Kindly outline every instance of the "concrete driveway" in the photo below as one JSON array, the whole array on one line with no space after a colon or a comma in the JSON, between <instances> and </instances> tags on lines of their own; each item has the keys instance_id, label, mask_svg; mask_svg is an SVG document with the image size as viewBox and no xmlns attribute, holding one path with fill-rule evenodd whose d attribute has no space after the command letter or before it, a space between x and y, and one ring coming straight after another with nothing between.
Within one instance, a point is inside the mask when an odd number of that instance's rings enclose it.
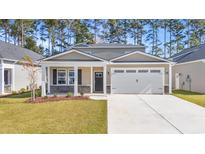
<instances>
[{"instance_id":1,"label":"concrete driveway","mask_svg":"<svg viewBox=\"0 0 205 154\"><path fill-rule=\"evenodd\" d=\"M199 106L194 104L170 95L122 95L114 94L108 96L108 133L158 133L156 134L166 133L170 134L171 133L177 134L190 133L205 133L205 109Z\"/></svg>"}]
</instances>

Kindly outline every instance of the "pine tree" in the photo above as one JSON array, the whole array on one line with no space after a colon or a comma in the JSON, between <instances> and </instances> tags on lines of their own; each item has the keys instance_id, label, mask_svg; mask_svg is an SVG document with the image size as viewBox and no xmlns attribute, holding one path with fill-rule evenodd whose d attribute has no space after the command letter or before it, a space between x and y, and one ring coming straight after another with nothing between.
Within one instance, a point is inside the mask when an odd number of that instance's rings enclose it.
<instances>
[{"instance_id":1,"label":"pine tree","mask_svg":"<svg viewBox=\"0 0 205 154\"><path fill-rule=\"evenodd\" d=\"M143 35L147 33L146 32L144 28L145 23L146 25L146 20L138 19L131 19L129 23L130 25L130 29L129 33L131 38L133 38L133 41L134 45L140 45L144 44L142 42Z\"/></svg>"},{"instance_id":2,"label":"pine tree","mask_svg":"<svg viewBox=\"0 0 205 154\"><path fill-rule=\"evenodd\" d=\"M6 41L7 43L9 39L8 36L9 38L10 26L11 26L10 21L9 19L1 19L0 22L0 31L2 29L5 43Z\"/></svg>"},{"instance_id":3,"label":"pine tree","mask_svg":"<svg viewBox=\"0 0 205 154\"><path fill-rule=\"evenodd\" d=\"M146 39L146 41L150 41L151 43L151 54L158 56L159 56L163 53L161 53L162 49L160 47L161 43L159 39L159 34L158 36L160 25L160 20L154 19L156 20L148 20L147 23L149 24L149 28L148 33Z\"/></svg>"}]
</instances>

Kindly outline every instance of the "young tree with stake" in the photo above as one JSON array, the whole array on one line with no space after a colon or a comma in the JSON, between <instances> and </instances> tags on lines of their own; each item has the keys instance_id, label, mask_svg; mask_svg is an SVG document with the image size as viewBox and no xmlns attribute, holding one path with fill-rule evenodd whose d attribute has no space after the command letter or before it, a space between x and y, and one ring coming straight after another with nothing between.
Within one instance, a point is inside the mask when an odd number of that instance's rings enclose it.
<instances>
[{"instance_id":1,"label":"young tree with stake","mask_svg":"<svg viewBox=\"0 0 205 154\"><path fill-rule=\"evenodd\" d=\"M35 93L37 86L38 70L39 69L35 66L39 65L35 63L31 58L32 57L30 57L26 55L26 57L25 55L20 63L24 66L23 67L28 73L28 79L30 84L31 96L31 100L34 101L35 101L36 95L35 97Z\"/></svg>"}]
</instances>

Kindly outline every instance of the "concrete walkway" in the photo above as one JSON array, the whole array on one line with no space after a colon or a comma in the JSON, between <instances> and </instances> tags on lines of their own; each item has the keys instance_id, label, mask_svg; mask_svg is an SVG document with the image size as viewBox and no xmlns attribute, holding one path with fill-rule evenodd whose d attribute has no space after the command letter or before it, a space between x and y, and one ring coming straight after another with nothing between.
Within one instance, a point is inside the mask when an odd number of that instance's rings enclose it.
<instances>
[{"instance_id":1,"label":"concrete walkway","mask_svg":"<svg viewBox=\"0 0 205 154\"><path fill-rule=\"evenodd\" d=\"M173 133L177 134L188 133L205 133L205 109L199 106L170 95L114 95L108 95L108 133L154 133L161 134L166 133L168 134Z\"/></svg>"}]
</instances>

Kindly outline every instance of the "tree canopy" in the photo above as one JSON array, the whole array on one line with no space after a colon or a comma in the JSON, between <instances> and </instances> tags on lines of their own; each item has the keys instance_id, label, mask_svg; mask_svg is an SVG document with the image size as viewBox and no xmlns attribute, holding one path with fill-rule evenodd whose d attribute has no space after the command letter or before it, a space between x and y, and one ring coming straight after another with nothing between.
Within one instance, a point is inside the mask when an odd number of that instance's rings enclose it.
<instances>
[{"instance_id":1,"label":"tree canopy","mask_svg":"<svg viewBox=\"0 0 205 154\"><path fill-rule=\"evenodd\" d=\"M116 43L140 45L145 45L147 48L147 52L151 53L151 54L167 58L180 51L185 48L196 46L205 43L205 20L203 19L157 19L41 19L37 20L27 19L0 19L0 40L27 48L47 56L62 52L69 48L71 46L80 43L84 43L88 44L95 43Z\"/></svg>"}]
</instances>

